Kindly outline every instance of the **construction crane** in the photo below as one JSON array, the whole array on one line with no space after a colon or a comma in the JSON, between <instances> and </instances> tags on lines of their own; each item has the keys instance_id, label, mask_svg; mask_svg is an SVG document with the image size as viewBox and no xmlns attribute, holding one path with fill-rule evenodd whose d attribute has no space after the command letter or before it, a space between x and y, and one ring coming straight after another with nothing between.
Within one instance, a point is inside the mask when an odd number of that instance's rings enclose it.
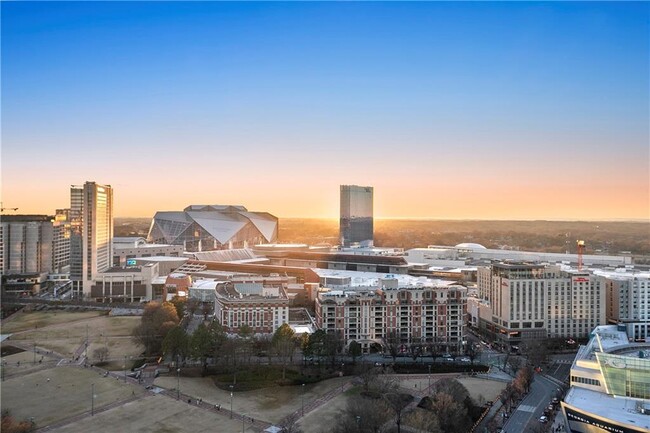
<instances>
[{"instance_id":1,"label":"construction crane","mask_svg":"<svg viewBox=\"0 0 650 433\"><path fill-rule=\"evenodd\" d=\"M585 247L585 242L582 240L577 240L578 256L578 270L580 271L582 270L583 260L583 255Z\"/></svg>"},{"instance_id":2,"label":"construction crane","mask_svg":"<svg viewBox=\"0 0 650 433\"><path fill-rule=\"evenodd\" d=\"M5 210L9 210L16 211L19 209L17 208L6 208L4 207L2 202L0 202L0 212L4 212Z\"/></svg>"}]
</instances>

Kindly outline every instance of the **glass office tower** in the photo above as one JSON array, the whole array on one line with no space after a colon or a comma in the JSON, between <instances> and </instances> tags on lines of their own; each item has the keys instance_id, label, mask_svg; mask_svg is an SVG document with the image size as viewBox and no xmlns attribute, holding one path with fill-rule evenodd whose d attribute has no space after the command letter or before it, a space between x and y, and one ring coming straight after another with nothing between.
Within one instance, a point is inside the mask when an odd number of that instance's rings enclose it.
<instances>
[{"instance_id":1,"label":"glass office tower","mask_svg":"<svg viewBox=\"0 0 650 433\"><path fill-rule=\"evenodd\" d=\"M348 247L354 244L358 244L362 246L373 246L373 187L350 185L340 185L340 240L342 246Z\"/></svg>"}]
</instances>

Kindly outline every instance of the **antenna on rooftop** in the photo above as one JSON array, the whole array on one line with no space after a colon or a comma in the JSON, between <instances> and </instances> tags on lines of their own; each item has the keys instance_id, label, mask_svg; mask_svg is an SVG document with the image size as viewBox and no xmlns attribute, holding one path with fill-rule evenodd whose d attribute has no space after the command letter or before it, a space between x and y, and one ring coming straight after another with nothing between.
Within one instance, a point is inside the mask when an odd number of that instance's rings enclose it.
<instances>
[{"instance_id":1,"label":"antenna on rooftop","mask_svg":"<svg viewBox=\"0 0 650 433\"><path fill-rule=\"evenodd\" d=\"M578 270L580 271L582 270L583 260L583 255L585 246L585 242L582 240L577 240L578 254Z\"/></svg>"},{"instance_id":2,"label":"antenna on rooftop","mask_svg":"<svg viewBox=\"0 0 650 433\"><path fill-rule=\"evenodd\" d=\"M17 208L6 208L4 207L2 202L0 202L0 212L4 212L5 210L9 210L16 211L19 209Z\"/></svg>"}]
</instances>

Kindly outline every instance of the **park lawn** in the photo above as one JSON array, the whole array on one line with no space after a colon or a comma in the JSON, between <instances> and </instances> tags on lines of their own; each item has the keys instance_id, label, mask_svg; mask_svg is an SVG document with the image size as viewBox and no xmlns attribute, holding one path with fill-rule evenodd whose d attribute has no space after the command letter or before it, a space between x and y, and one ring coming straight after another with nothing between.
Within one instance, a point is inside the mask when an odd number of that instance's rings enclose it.
<instances>
[{"instance_id":1,"label":"park lawn","mask_svg":"<svg viewBox=\"0 0 650 433\"><path fill-rule=\"evenodd\" d=\"M457 380L466 387L469 392L471 397L476 403L480 403L479 401L481 397L486 401L492 401L496 399L502 390L506 388L507 384L508 383L504 382L486 379L470 377L464 377Z\"/></svg>"},{"instance_id":2,"label":"park lawn","mask_svg":"<svg viewBox=\"0 0 650 433\"><path fill-rule=\"evenodd\" d=\"M34 370L39 370L44 366L55 367L58 361L52 359L39 354L34 357L34 351L25 351L2 357L2 373L6 379L15 374L22 374Z\"/></svg>"},{"instance_id":3,"label":"park lawn","mask_svg":"<svg viewBox=\"0 0 650 433\"><path fill-rule=\"evenodd\" d=\"M108 311L93 311L73 312L61 310L51 310L47 311L40 311L28 312L20 311L15 313L16 317L2 325L2 334L8 334L55 325L65 324L80 320L84 320L95 317L106 315Z\"/></svg>"},{"instance_id":4,"label":"park lawn","mask_svg":"<svg viewBox=\"0 0 650 433\"><path fill-rule=\"evenodd\" d=\"M341 412L346 409L347 403L351 396L346 393L338 395L334 398L330 400L323 405L308 413L303 417L299 419L298 424L304 433L327 433L332 430L332 426L336 424Z\"/></svg>"},{"instance_id":5,"label":"park lawn","mask_svg":"<svg viewBox=\"0 0 650 433\"><path fill-rule=\"evenodd\" d=\"M237 413L243 413L250 417L263 420L272 423L278 423L286 416L301 409L303 393L302 386L277 386L249 391L237 391L233 393L233 410ZM182 393L190 395L195 398L202 398L204 402L214 404L222 404L222 410L230 410L230 392L218 388L210 377L198 378L180 377L180 389ZM319 398L328 392L350 380L348 377L327 380L312 384L305 384L304 389L304 401L306 406L312 401ZM175 391L177 384L177 379L174 375L156 378L155 385Z\"/></svg>"},{"instance_id":6,"label":"park lawn","mask_svg":"<svg viewBox=\"0 0 650 433\"><path fill-rule=\"evenodd\" d=\"M92 390L91 384L95 384L95 408L144 393L143 388L108 377L104 377L99 373L93 370L76 367L56 367L13 378L9 378L2 383L1 393L3 410L8 409L12 415L18 419L28 419L33 416L37 427L43 427L47 425L90 410Z\"/></svg>"},{"instance_id":7,"label":"park lawn","mask_svg":"<svg viewBox=\"0 0 650 433\"><path fill-rule=\"evenodd\" d=\"M219 413L212 412L189 405L161 395L150 395L98 414L67 425L52 431L60 433L112 433L116 431L127 431L131 433L175 433L230 432L242 431L242 423L237 420L232 420L223 411ZM245 423L246 431L251 433L250 424Z\"/></svg>"},{"instance_id":8,"label":"park lawn","mask_svg":"<svg viewBox=\"0 0 650 433\"><path fill-rule=\"evenodd\" d=\"M118 361L125 355L129 357L138 357L143 350L136 345L131 337L132 331L140 322L140 317L105 316L97 316L71 322L68 326L59 326L32 330L11 336L8 341L36 342L37 346L54 351L69 358L85 340L87 332L90 343L88 354L93 363L93 350L106 344L109 349L109 358L114 358ZM123 360L119 365L116 369L122 368Z\"/></svg>"}]
</instances>

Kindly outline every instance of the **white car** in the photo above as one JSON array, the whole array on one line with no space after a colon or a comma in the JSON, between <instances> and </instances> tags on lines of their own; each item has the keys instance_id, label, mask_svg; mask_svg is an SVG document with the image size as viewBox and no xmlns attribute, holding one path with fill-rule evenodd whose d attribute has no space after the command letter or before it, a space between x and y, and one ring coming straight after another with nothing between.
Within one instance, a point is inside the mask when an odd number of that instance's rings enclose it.
<instances>
[{"instance_id":1,"label":"white car","mask_svg":"<svg viewBox=\"0 0 650 433\"><path fill-rule=\"evenodd\" d=\"M542 423L546 423L548 422L548 418L546 416L542 416L539 418L539 422Z\"/></svg>"}]
</instances>

